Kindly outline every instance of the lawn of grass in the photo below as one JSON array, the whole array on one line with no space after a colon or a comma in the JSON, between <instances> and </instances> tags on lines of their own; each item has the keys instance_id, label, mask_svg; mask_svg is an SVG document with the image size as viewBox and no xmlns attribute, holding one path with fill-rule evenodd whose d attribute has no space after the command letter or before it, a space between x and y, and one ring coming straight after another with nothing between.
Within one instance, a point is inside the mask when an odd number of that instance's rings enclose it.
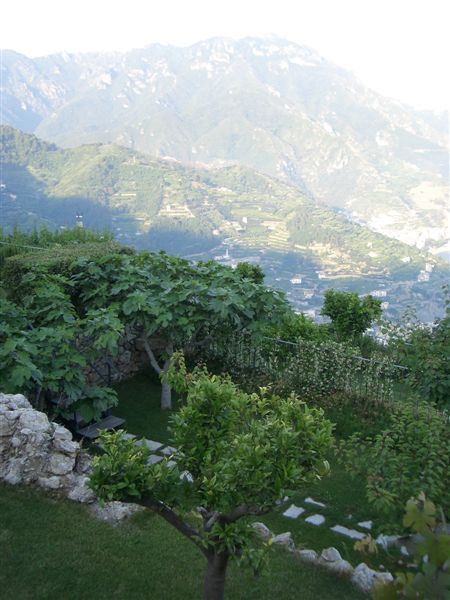
<instances>
[{"instance_id":1,"label":"lawn of grass","mask_svg":"<svg viewBox=\"0 0 450 600\"><path fill-rule=\"evenodd\" d=\"M137 374L133 378L115 385L119 400L119 405L113 409L114 414L126 420L126 429L137 436L156 440L167 444L170 438L167 428L172 411L161 411L160 406L161 387L157 375L148 369ZM177 395L173 392L173 409L177 409Z\"/></svg>"},{"instance_id":2,"label":"lawn of grass","mask_svg":"<svg viewBox=\"0 0 450 600\"><path fill-rule=\"evenodd\" d=\"M115 528L89 515L87 508L32 488L20 488L0 484L0 597L4 600L101 600L105 599L196 600L202 597L202 585L205 562L197 548L156 515L147 510ZM365 597L346 580L298 561L295 556L277 548L271 552L268 569L257 579L248 571L231 566L227 581L226 594L227 600L271 600L276 597L285 600L357 600Z\"/></svg>"}]
</instances>

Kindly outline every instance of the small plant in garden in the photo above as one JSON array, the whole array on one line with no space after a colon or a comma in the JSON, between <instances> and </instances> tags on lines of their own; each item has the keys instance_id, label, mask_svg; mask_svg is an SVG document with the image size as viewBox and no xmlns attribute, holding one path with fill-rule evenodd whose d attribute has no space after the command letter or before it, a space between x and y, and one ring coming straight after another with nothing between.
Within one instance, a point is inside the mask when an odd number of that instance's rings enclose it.
<instances>
[{"instance_id":1,"label":"small plant in garden","mask_svg":"<svg viewBox=\"0 0 450 600\"><path fill-rule=\"evenodd\" d=\"M428 497L445 511L450 511L450 441L447 416L425 403L407 403L394 406L389 424L383 432L373 437L364 438L359 434L355 434L347 440L340 443L338 456L351 472L364 474L367 479L367 497L369 502L391 528L398 527L401 511L407 499L424 491Z\"/></svg>"},{"instance_id":2,"label":"small plant in garden","mask_svg":"<svg viewBox=\"0 0 450 600\"><path fill-rule=\"evenodd\" d=\"M441 512L441 524L438 523L439 512L431 501L430 502L422 491L417 498L411 498L406 504L406 512L402 523L419 535L416 541L414 555L415 570L397 574L395 580L387 584L376 584L373 594L374 600L394 600L399 599L424 600L448 600L450 596L450 535L446 527L445 518Z\"/></svg>"},{"instance_id":3,"label":"small plant in garden","mask_svg":"<svg viewBox=\"0 0 450 600\"><path fill-rule=\"evenodd\" d=\"M311 409L292 395L286 398L268 394L265 390L251 394L244 393L227 377L211 375L204 369L197 368L191 373L186 372L183 355L175 354L165 377L176 390L186 394L186 402L171 419L172 442L178 449L175 467L166 460L156 465L149 465L147 448L123 439L122 432L102 435L105 453L94 459L91 487L101 499L133 502L153 510L199 547L208 562L203 593L205 600L219 600L223 598L226 572L229 560L234 560L239 564L249 564L256 569L260 567L262 555L248 517L268 513L283 496L303 483L320 478L329 469L325 457L332 443L332 424L324 418L321 410Z\"/></svg>"}]
</instances>

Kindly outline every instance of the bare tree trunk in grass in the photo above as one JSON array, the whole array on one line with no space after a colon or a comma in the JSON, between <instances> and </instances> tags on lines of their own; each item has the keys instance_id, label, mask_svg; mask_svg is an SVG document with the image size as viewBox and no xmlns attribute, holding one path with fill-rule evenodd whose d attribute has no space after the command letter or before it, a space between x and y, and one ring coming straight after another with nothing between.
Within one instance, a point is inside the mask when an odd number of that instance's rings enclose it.
<instances>
[{"instance_id":1,"label":"bare tree trunk in grass","mask_svg":"<svg viewBox=\"0 0 450 600\"><path fill-rule=\"evenodd\" d=\"M214 553L208 556L207 570L206 571L204 586L204 600L223 600L224 596L225 582L227 566L229 557L227 553Z\"/></svg>"},{"instance_id":2,"label":"bare tree trunk in grass","mask_svg":"<svg viewBox=\"0 0 450 600\"><path fill-rule=\"evenodd\" d=\"M162 368L160 367L152 350L149 341L147 337L142 337L144 347L149 358L150 363L159 376L165 374L169 369L173 352L173 345L171 342L167 343L165 350L167 357ZM161 410L172 410L171 390L171 386L164 381L161 382L162 387L161 392Z\"/></svg>"}]
</instances>

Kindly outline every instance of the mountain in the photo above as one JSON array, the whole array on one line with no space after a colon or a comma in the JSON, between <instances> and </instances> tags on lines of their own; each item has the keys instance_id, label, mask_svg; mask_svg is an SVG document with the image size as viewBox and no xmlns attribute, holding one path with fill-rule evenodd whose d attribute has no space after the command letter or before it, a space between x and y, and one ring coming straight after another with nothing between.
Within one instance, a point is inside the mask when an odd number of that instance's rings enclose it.
<instances>
[{"instance_id":1,"label":"mountain","mask_svg":"<svg viewBox=\"0 0 450 600\"><path fill-rule=\"evenodd\" d=\"M185 256L206 260L212 258L233 265L239 260L250 260L260 263L267 274L268 282L283 288L298 309L317 311L323 290L330 286L366 292L378 289L381 297L387 297L387 289L392 289L390 311L396 315L410 297L420 302L424 315L434 315L439 298L439 287L447 274L441 262L425 252L371 231L312 199L297 187L243 166L235 165L219 168L191 168L169 159L154 159L130 149L110 144L91 144L65 150L8 126L0 128L0 151L3 159L0 195L1 224L8 232L15 224L25 227L44 224L51 228L73 226L78 215L89 228L112 230L119 241L143 249L162 249Z\"/></svg>"},{"instance_id":2,"label":"mountain","mask_svg":"<svg viewBox=\"0 0 450 600\"><path fill-rule=\"evenodd\" d=\"M350 73L327 61L311 49L275 37L265 38L248 38L238 41L216 38L183 49L158 44L124 53L59 54L33 59L4 50L2 67L4 122L66 147L87 143L115 143L158 157L171 157L192 165L222 166L240 163L294 185L320 202L340 211L353 221L400 240L439 252L450 237L447 224L448 178L448 114L421 113L369 90Z\"/></svg>"}]
</instances>

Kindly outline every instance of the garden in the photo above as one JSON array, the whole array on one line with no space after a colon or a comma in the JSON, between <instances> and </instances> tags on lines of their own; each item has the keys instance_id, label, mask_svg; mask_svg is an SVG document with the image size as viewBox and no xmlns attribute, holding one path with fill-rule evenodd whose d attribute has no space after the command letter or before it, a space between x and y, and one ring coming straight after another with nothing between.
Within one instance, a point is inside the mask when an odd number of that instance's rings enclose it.
<instances>
[{"instance_id":1,"label":"garden","mask_svg":"<svg viewBox=\"0 0 450 600\"><path fill-rule=\"evenodd\" d=\"M99 422L108 410L125 420L126 432L103 433L86 446L94 457L89 486L101 501L121 500L148 509L116 528L97 522L81 507L34 489L1 487L1 535L7 551L2 558L2 588L12 597L61 597L65 585L70 597L199 597L202 588L205 599L272 596L338 598L363 597L349 580L298 559L303 548L319 553L330 546L352 565L363 562L381 573L393 572L393 582L373 588L376 597L447 598L450 536L445 522L450 510L449 371L450 310L430 329L409 319L406 324L383 324L389 342L386 347L366 338L363 331L382 314L377 300L328 290L323 309L331 324L319 326L292 311L281 293L265 287L260 269L244 263L235 270L211 262L194 264L165 254L134 253L97 234L73 231L60 236L36 232L32 239L16 232L3 247L0 346L0 391L25 394L37 410L44 410L66 426L76 413L86 423ZM254 522L261 522L275 535L289 531L297 552L286 552L256 535ZM142 438L170 449L156 455ZM422 544L411 544L411 529L421 536ZM57 560L58 547L68 549L63 562ZM50 580L45 574L58 561ZM395 534L397 543L385 542Z\"/></svg>"}]
</instances>

